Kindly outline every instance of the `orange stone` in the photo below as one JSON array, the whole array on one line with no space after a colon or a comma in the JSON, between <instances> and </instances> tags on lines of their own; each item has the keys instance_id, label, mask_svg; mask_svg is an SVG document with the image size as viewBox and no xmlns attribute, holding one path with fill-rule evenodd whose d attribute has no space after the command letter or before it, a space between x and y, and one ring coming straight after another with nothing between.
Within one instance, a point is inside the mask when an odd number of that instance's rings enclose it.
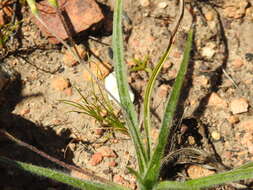
<instances>
[{"instance_id":1,"label":"orange stone","mask_svg":"<svg viewBox=\"0 0 253 190\"><path fill-rule=\"evenodd\" d=\"M216 93L215 92L211 94L208 101L208 105L211 106L217 107L220 108L226 108L227 106L227 102L223 99Z\"/></svg>"},{"instance_id":2,"label":"orange stone","mask_svg":"<svg viewBox=\"0 0 253 190\"><path fill-rule=\"evenodd\" d=\"M233 100L232 100L230 104L230 109L233 114L237 114L247 112L248 110L249 105L247 100L244 98L238 98Z\"/></svg>"},{"instance_id":3,"label":"orange stone","mask_svg":"<svg viewBox=\"0 0 253 190\"><path fill-rule=\"evenodd\" d=\"M104 17L101 10L95 0L72 0L68 1L64 0L58 0L59 5L62 10L63 14L68 22L70 22L69 28L72 32L76 34L89 28L93 25L101 21ZM68 38L68 36L65 30L60 18L53 7L49 6L48 2L49 1L45 0L37 3L37 8L39 9L41 18L49 28L55 32L57 36L64 40ZM35 24L41 29L42 33L48 37L51 43L59 43L59 41L50 34L47 30L38 20L34 18Z\"/></svg>"},{"instance_id":4,"label":"orange stone","mask_svg":"<svg viewBox=\"0 0 253 190\"><path fill-rule=\"evenodd\" d=\"M92 155L92 157L90 161L90 164L93 166L95 166L102 162L103 158L102 153L98 152L96 152L96 153Z\"/></svg>"},{"instance_id":5,"label":"orange stone","mask_svg":"<svg viewBox=\"0 0 253 190\"><path fill-rule=\"evenodd\" d=\"M195 179L206 176L214 174L215 172L204 168L200 166L196 165L194 165L190 166L187 170L187 172L189 176L191 179Z\"/></svg>"},{"instance_id":6,"label":"orange stone","mask_svg":"<svg viewBox=\"0 0 253 190\"><path fill-rule=\"evenodd\" d=\"M60 76L61 77L57 77L52 81L51 86L55 89L59 91L62 91L66 89L70 86L70 84L69 80L65 78Z\"/></svg>"}]
</instances>

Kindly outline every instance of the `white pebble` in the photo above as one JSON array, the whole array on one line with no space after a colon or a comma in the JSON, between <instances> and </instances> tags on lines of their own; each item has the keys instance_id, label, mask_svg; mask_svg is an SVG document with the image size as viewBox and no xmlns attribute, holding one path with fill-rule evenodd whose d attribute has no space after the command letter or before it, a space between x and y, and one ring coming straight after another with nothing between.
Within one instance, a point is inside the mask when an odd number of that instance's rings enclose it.
<instances>
[{"instance_id":1,"label":"white pebble","mask_svg":"<svg viewBox=\"0 0 253 190\"><path fill-rule=\"evenodd\" d=\"M230 104L230 109L233 114L237 114L247 112L248 110L249 105L247 100L244 98L238 98L233 100L232 100Z\"/></svg>"},{"instance_id":2,"label":"white pebble","mask_svg":"<svg viewBox=\"0 0 253 190\"><path fill-rule=\"evenodd\" d=\"M216 45L214 43L210 42L211 43L207 43L205 47L202 48L201 55L209 59L210 59L215 55L216 51L215 48L216 50Z\"/></svg>"},{"instance_id":3,"label":"white pebble","mask_svg":"<svg viewBox=\"0 0 253 190\"><path fill-rule=\"evenodd\" d=\"M215 131L214 130L211 134L212 138L217 141L220 140L221 136L219 132Z\"/></svg>"},{"instance_id":4,"label":"white pebble","mask_svg":"<svg viewBox=\"0 0 253 190\"><path fill-rule=\"evenodd\" d=\"M119 103L120 101L119 92L118 90L117 83L115 75L115 72L113 72L109 74L105 79L105 86L106 90L108 90L115 98ZM129 92L131 101L133 102L134 100L134 95L132 91L131 90L130 88ZM110 98L108 99L113 100L111 96L108 97Z\"/></svg>"},{"instance_id":5,"label":"white pebble","mask_svg":"<svg viewBox=\"0 0 253 190\"><path fill-rule=\"evenodd\" d=\"M167 7L168 5L168 3L166 2L161 2L158 4L158 8L163 9Z\"/></svg>"}]
</instances>

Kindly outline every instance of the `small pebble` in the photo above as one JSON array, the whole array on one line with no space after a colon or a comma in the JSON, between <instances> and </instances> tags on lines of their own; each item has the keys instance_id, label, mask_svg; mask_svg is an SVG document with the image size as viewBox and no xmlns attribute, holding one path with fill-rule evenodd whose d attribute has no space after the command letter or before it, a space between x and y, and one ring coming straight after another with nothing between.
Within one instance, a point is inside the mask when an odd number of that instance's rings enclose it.
<instances>
[{"instance_id":1,"label":"small pebble","mask_svg":"<svg viewBox=\"0 0 253 190\"><path fill-rule=\"evenodd\" d=\"M128 181L127 181L120 175L116 175L113 177L113 181L116 183L122 184L123 185L127 185L128 186L129 185Z\"/></svg>"},{"instance_id":2,"label":"small pebble","mask_svg":"<svg viewBox=\"0 0 253 190\"><path fill-rule=\"evenodd\" d=\"M102 162L103 158L102 153L101 152L97 152L93 154L91 158L90 163L92 166L95 166Z\"/></svg>"},{"instance_id":3,"label":"small pebble","mask_svg":"<svg viewBox=\"0 0 253 190\"><path fill-rule=\"evenodd\" d=\"M201 50L201 54L202 56L207 58L210 59L213 57L216 52L214 48L216 47L214 46L210 46L212 45L203 47L202 52Z\"/></svg>"},{"instance_id":4,"label":"small pebble","mask_svg":"<svg viewBox=\"0 0 253 190\"><path fill-rule=\"evenodd\" d=\"M51 86L55 89L59 91L62 91L68 88L69 86L70 88L70 83L68 79L65 78L60 76L61 77L58 77L54 78L51 84Z\"/></svg>"},{"instance_id":5,"label":"small pebble","mask_svg":"<svg viewBox=\"0 0 253 190\"><path fill-rule=\"evenodd\" d=\"M190 145L194 145L196 143L195 140L193 136L189 136L188 139L188 141Z\"/></svg>"},{"instance_id":6,"label":"small pebble","mask_svg":"<svg viewBox=\"0 0 253 190\"><path fill-rule=\"evenodd\" d=\"M113 161L112 161L108 163L108 166L111 167L116 167L117 166L117 162Z\"/></svg>"},{"instance_id":7,"label":"small pebble","mask_svg":"<svg viewBox=\"0 0 253 190\"><path fill-rule=\"evenodd\" d=\"M240 121L238 116L234 115L231 116L227 118L227 119L230 124L235 124L239 122Z\"/></svg>"},{"instance_id":8,"label":"small pebble","mask_svg":"<svg viewBox=\"0 0 253 190\"><path fill-rule=\"evenodd\" d=\"M218 95L217 93L213 92L210 96L208 101L208 105L210 106L214 106L220 108L226 108L227 106L227 102Z\"/></svg>"},{"instance_id":9,"label":"small pebble","mask_svg":"<svg viewBox=\"0 0 253 190\"><path fill-rule=\"evenodd\" d=\"M214 130L211 134L212 138L216 141L220 140L221 136L219 132L215 131Z\"/></svg>"},{"instance_id":10,"label":"small pebble","mask_svg":"<svg viewBox=\"0 0 253 190\"><path fill-rule=\"evenodd\" d=\"M168 61L167 60L164 64L162 69L165 71L169 70L168 69L172 67L172 62Z\"/></svg>"},{"instance_id":11,"label":"small pebble","mask_svg":"<svg viewBox=\"0 0 253 190\"><path fill-rule=\"evenodd\" d=\"M244 113L248 111L248 107L249 107L248 101L244 98L239 98L232 100L230 104L230 109L233 114L235 114Z\"/></svg>"},{"instance_id":12,"label":"small pebble","mask_svg":"<svg viewBox=\"0 0 253 190\"><path fill-rule=\"evenodd\" d=\"M253 7L252 6L246 9L246 17L248 17L252 22L253 20Z\"/></svg>"},{"instance_id":13,"label":"small pebble","mask_svg":"<svg viewBox=\"0 0 253 190\"><path fill-rule=\"evenodd\" d=\"M160 9L163 9L167 7L168 6L168 2L164 2L166 1L158 3L158 6L156 6Z\"/></svg>"},{"instance_id":14,"label":"small pebble","mask_svg":"<svg viewBox=\"0 0 253 190\"><path fill-rule=\"evenodd\" d=\"M208 21L212 21L214 18L214 13L212 11L208 11L205 15L206 20Z\"/></svg>"},{"instance_id":15,"label":"small pebble","mask_svg":"<svg viewBox=\"0 0 253 190\"><path fill-rule=\"evenodd\" d=\"M96 151L100 152L103 157L106 157L111 158L109 157L113 158L116 158L117 156L112 149L106 146L104 146L100 148Z\"/></svg>"},{"instance_id":16,"label":"small pebble","mask_svg":"<svg viewBox=\"0 0 253 190\"><path fill-rule=\"evenodd\" d=\"M202 167L197 165L194 165L190 166L187 170L187 172L189 176L191 179L195 179L206 176L214 174L215 172Z\"/></svg>"}]
</instances>

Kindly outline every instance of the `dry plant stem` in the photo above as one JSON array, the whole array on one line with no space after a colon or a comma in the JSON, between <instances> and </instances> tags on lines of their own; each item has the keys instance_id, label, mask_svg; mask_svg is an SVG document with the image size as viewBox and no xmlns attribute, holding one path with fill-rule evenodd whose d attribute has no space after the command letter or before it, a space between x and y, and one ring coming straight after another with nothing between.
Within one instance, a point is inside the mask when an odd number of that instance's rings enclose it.
<instances>
[{"instance_id":1,"label":"dry plant stem","mask_svg":"<svg viewBox=\"0 0 253 190\"><path fill-rule=\"evenodd\" d=\"M237 84L233 78L229 76L229 75L223 68L222 70L224 74L233 84L238 90L239 88Z\"/></svg>"},{"instance_id":2,"label":"dry plant stem","mask_svg":"<svg viewBox=\"0 0 253 190\"><path fill-rule=\"evenodd\" d=\"M167 46L167 50L170 49L170 48L172 45L175 39L175 36L179 28L179 26L181 22L182 18L183 20L184 13L184 9L185 5L184 7L185 3L184 0L180 0L179 14L176 20L176 25L172 32L171 39L170 37L168 48Z\"/></svg>"},{"instance_id":3,"label":"dry plant stem","mask_svg":"<svg viewBox=\"0 0 253 190\"><path fill-rule=\"evenodd\" d=\"M0 129L0 134L4 135L5 136L12 141L16 142L19 145L31 150L32 151L49 160L71 171L72 170L74 170L83 174L89 177L90 177L95 180L105 183L109 184L112 183L108 180L99 176L95 175L95 172L88 169L84 169L76 167L72 165L68 164L53 157L52 157L44 152L39 150L35 147L24 142L16 138L7 132L6 130Z\"/></svg>"},{"instance_id":4,"label":"dry plant stem","mask_svg":"<svg viewBox=\"0 0 253 190\"><path fill-rule=\"evenodd\" d=\"M162 166L166 165L169 161L175 157L176 157L181 154L181 155L185 155L187 153L198 154L201 159L201 155L204 158L209 156L208 153L205 152L205 151L194 148L182 148L173 152L171 152L163 158L162 162Z\"/></svg>"},{"instance_id":5,"label":"dry plant stem","mask_svg":"<svg viewBox=\"0 0 253 190\"><path fill-rule=\"evenodd\" d=\"M78 51L77 50L76 45L74 41L68 26L67 25L66 21L65 23L65 18L63 17L62 12L59 8L56 8L56 12L60 19L67 34L70 41L71 45L74 49L74 53L75 51L77 58L78 56L78 60L82 60L82 59Z\"/></svg>"}]
</instances>

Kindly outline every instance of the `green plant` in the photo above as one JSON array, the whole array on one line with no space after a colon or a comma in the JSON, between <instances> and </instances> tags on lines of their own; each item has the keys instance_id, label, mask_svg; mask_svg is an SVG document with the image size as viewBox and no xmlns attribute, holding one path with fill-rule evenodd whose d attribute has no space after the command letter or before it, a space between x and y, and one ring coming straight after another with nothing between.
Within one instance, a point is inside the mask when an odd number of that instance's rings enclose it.
<instances>
[{"instance_id":1,"label":"green plant","mask_svg":"<svg viewBox=\"0 0 253 190\"><path fill-rule=\"evenodd\" d=\"M142 70L147 72L147 73L151 75L152 71L152 69L148 67L149 59L149 57L147 56L145 56L144 59L134 58L133 61L135 64L132 68L129 69L129 72L142 71Z\"/></svg>"},{"instance_id":2,"label":"green plant","mask_svg":"<svg viewBox=\"0 0 253 190\"><path fill-rule=\"evenodd\" d=\"M159 172L160 170L165 147L179 99L182 86L190 58L190 54L192 46L193 36L193 29L190 30L188 34L188 39L185 46L184 56L171 93L165 109L164 115L160 129L158 140L154 149L151 149L150 132L150 128L151 126L149 109L150 99L156 78L159 73L164 62L167 59L176 30L169 43L169 45L166 51L152 72L149 82L146 89L144 101L144 133L143 135L137 119L137 114L130 99L127 80L127 73L124 62L121 20L122 12L122 6L123 0L115 0L115 4L113 30L113 41L114 59L116 75L120 96L121 105L125 114L128 130L136 150L136 157L138 161L138 171L130 168L129 169L136 178L139 190L189 190L197 190L219 184L239 180L251 178L253 177L253 163L250 163L233 170L209 176L183 182L167 181L159 181ZM66 175L66 174L52 170L0 157L0 162L3 163L11 164L24 170L62 182L82 189L106 190L113 189L118 190L129 189L122 186L109 182L105 183L97 182L92 182L84 180L79 180ZM184 1L181 0L181 16L179 17L178 24L180 22L184 7Z\"/></svg>"},{"instance_id":3,"label":"green plant","mask_svg":"<svg viewBox=\"0 0 253 190\"><path fill-rule=\"evenodd\" d=\"M20 22L18 22L14 24L10 23L0 26L0 48L4 47L5 44L10 37L13 33L19 26Z\"/></svg>"},{"instance_id":4,"label":"green plant","mask_svg":"<svg viewBox=\"0 0 253 190\"><path fill-rule=\"evenodd\" d=\"M64 100L60 100L60 102L62 102L71 106L75 108L75 110L69 112L72 112L81 113L89 116L95 119L99 123L102 128L106 130L117 131L121 132L125 134L128 134L127 127L126 129L125 124L123 121L120 117L119 113L112 103L108 98L106 95L98 85L98 94L96 93L96 89L92 88L91 92L89 92L89 96L84 96L86 95L82 94L80 90L76 88L77 91L81 97L81 103L75 102L77 101ZM92 81L92 86L94 85Z\"/></svg>"},{"instance_id":5,"label":"green plant","mask_svg":"<svg viewBox=\"0 0 253 190\"><path fill-rule=\"evenodd\" d=\"M13 18L15 18L14 13L15 15L13 8L14 1L7 0L4 0L0 1L0 48L5 48L6 43L18 28L20 24L23 21L17 21Z\"/></svg>"}]
</instances>

